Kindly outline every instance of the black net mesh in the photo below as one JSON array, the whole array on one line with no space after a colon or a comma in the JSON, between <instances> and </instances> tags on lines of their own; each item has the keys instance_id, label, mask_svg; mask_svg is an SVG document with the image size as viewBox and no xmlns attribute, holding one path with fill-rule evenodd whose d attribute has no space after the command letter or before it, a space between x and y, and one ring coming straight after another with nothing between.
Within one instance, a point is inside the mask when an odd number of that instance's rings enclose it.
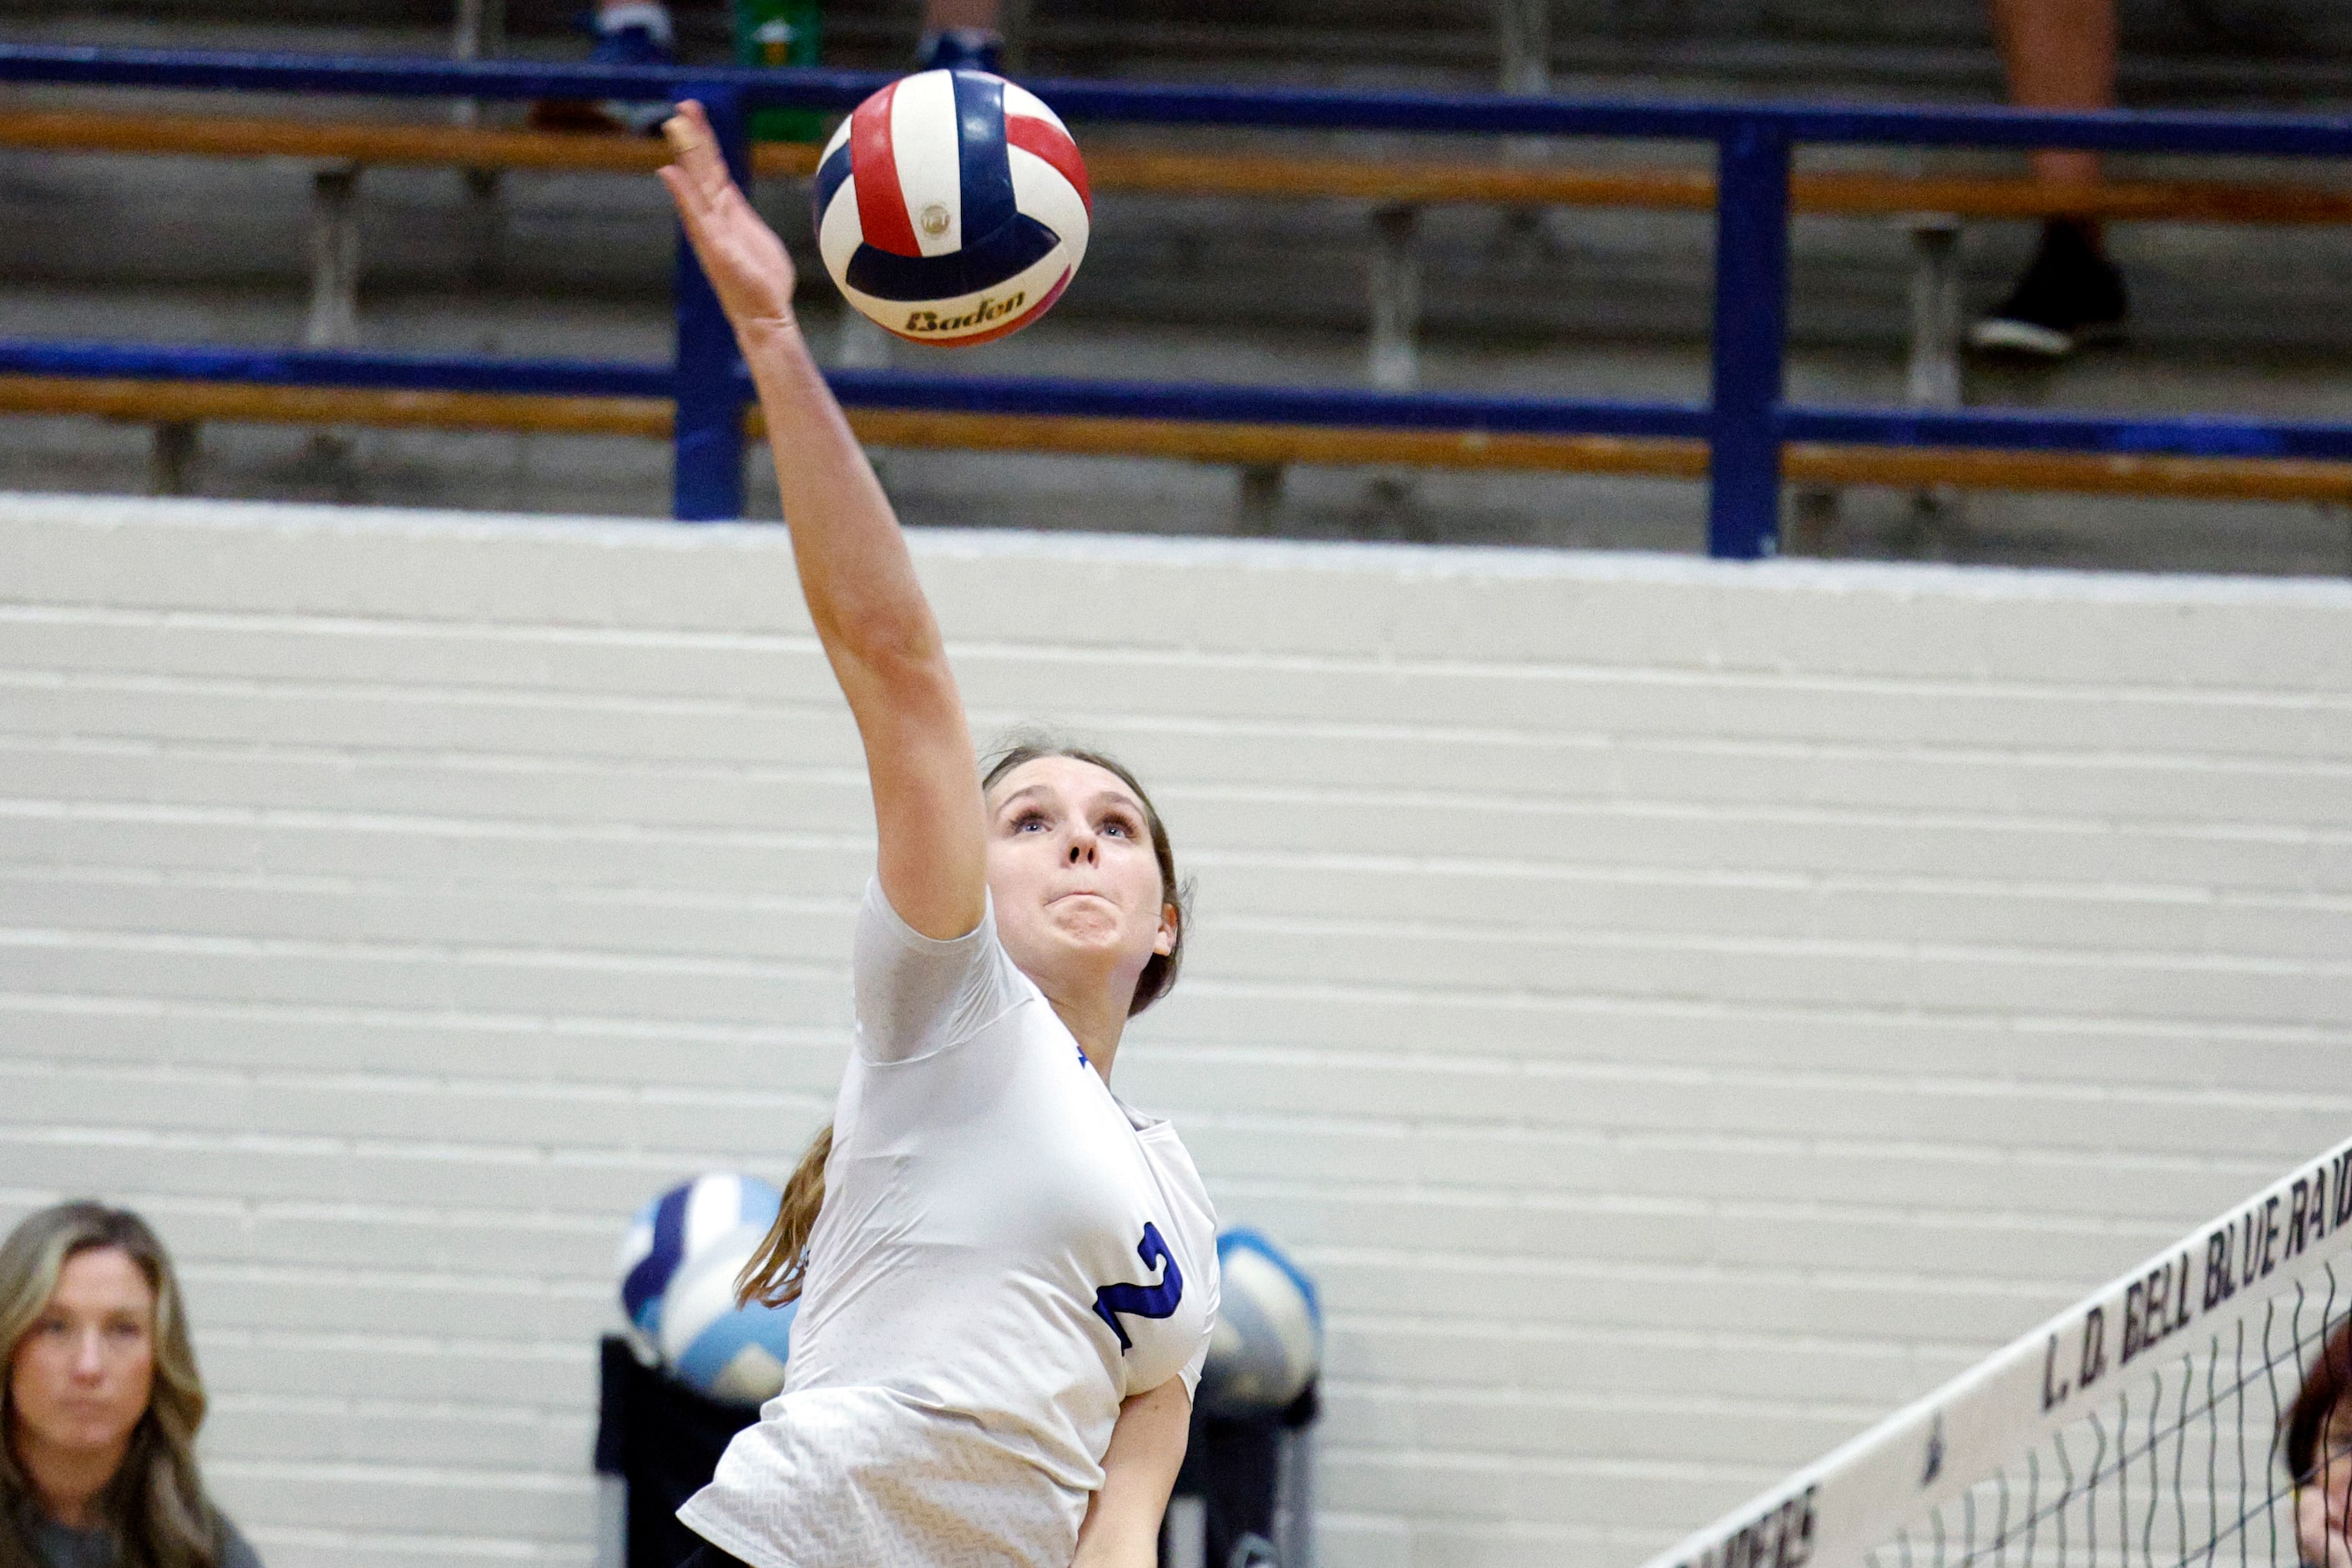
<instances>
[{"instance_id":1,"label":"black net mesh","mask_svg":"<svg viewBox=\"0 0 2352 1568\"><path fill-rule=\"evenodd\" d=\"M2352 1483L2352 1142L2308 1163L1914 1405L1653 1562L1649 1568L2351 1568Z\"/></svg>"}]
</instances>

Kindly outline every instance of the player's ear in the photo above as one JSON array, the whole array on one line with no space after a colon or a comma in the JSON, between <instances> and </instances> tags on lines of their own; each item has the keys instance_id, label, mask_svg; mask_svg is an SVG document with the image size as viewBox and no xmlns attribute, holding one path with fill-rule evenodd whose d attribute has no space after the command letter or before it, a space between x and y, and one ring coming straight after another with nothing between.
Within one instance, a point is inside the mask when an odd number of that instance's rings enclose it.
<instances>
[{"instance_id":1,"label":"player's ear","mask_svg":"<svg viewBox=\"0 0 2352 1568\"><path fill-rule=\"evenodd\" d=\"M1181 921L1181 910L1174 903L1163 903L1160 923L1154 939L1153 951L1156 955L1165 957L1173 952Z\"/></svg>"}]
</instances>

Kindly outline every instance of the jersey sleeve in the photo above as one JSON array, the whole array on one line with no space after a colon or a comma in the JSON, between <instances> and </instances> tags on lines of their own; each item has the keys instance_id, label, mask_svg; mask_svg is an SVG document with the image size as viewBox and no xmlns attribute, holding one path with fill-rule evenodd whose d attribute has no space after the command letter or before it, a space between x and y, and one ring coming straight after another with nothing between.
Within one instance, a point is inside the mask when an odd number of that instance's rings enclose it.
<instances>
[{"instance_id":1,"label":"jersey sleeve","mask_svg":"<svg viewBox=\"0 0 2352 1568\"><path fill-rule=\"evenodd\" d=\"M925 937L908 925L888 902L877 879L869 879L854 943L853 973L859 1048L870 1062L902 1062L923 1057L968 1037L1024 999L1028 987L998 940L992 899L974 930L946 942Z\"/></svg>"},{"instance_id":2,"label":"jersey sleeve","mask_svg":"<svg viewBox=\"0 0 2352 1568\"><path fill-rule=\"evenodd\" d=\"M1178 1373L1190 1401L1197 1402L1197 1388L1203 1373L1210 1336L1204 1333L1192 1356Z\"/></svg>"},{"instance_id":3,"label":"jersey sleeve","mask_svg":"<svg viewBox=\"0 0 2352 1568\"><path fill-rule=\"evenodd\" d=\"M1181 1380L1189 1400L1197 1402L1197 1389L1204 1370L1221 1300L1221 1271L1217 1263L1213 1237L1206 1273L1207 1310L1197 1344L1178 1374Z\"/></svg>"}]
</instances>

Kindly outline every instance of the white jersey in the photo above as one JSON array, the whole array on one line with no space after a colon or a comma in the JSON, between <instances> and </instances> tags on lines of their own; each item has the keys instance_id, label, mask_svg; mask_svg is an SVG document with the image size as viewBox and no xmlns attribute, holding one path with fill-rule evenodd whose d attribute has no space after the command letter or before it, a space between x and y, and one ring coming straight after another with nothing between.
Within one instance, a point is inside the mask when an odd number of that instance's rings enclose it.
<instances>
[{"instance_id":1,"label":"white jersey","mask_svg":"<svg viewBox=\"0 0 2352 1568\"><path fill-rule=\"evenodd\" d=\"M937 942L914 932L870 884L855 943L857 1040L836 1102L835 1139L782 1391L730 1446L712 1481L679 1514L703 1538L758 1568L1067 1568L1122 1400L1181 1376L1190 1393L1202 1370L1217 1296L1214 1215L1192 1162L1169 1122L1139 1116L1114 1097L1046 1000L1003 952L991 910L966 937Z\"/></svg>"}]
</instances>

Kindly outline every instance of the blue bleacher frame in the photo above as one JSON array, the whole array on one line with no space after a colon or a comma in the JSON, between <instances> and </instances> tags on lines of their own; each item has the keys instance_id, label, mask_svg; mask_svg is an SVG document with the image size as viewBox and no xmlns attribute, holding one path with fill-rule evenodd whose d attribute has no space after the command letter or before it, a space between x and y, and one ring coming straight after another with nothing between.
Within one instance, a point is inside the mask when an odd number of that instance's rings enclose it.
<instances>
[{"instance_id":1,"label":"blue bleacher frame","mask_svg":"<svg viewBox=\"0 0 2352 1568\"><path fill-rule=\"evenodd\" d=\"M1717 146L1719 174L1711 396L1706 404L1564 399L832 370L827 378L849 407L1705 439L1710 445L1709 553L1748 560L1775 552L1782 447L1788 441L2050 450L2145 456L2352 459L2352 425L2231 417L1791 405L1784 400L1790 160L1798 144L2059 147L2122 152L2315 157L2352 157L2352 117L2276 114L2057 113L1991 109L1624 102L1500 96L1215 88L1053 80L1026 83L1068 121L1542 137L1567 136L1706 141ZM0 373L336 386L676 398L674 516L690 521L743 515L741 416L752 392L710 289L681 240L675 291L677 353L672 365L0 340ZM0 45L0 80L259 92L491 99L701 99L740 178L748 169L747 110L770 105L846 110L892 79L888 72L632 67Z\"/></svg>"}]
</instances>

